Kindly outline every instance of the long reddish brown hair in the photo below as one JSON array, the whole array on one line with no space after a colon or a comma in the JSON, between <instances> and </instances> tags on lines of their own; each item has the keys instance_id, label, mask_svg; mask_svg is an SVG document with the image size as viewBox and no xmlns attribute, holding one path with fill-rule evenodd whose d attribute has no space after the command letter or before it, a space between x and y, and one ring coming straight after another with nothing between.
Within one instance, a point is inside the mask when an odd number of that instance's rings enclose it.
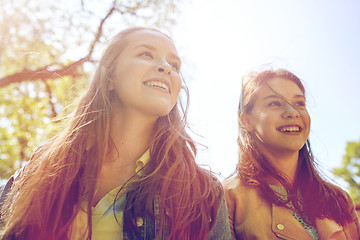
<instances>
[{"instance_id":1,"label":"long reddish brown hair","mask_svg":"<svg viewBox=\"0 0 360 240\"><path fill-rule=\"evenodd\" d=\"M35 151L28 164L14 184L3 207L3 221L5 225L2 239L32 239L43 240L68 239L73 221L80 208L80 203L87 202L88 222L88 239L91 239L91 205L95 191L96 179L102 162L109 151L111 144L109 132L109 124L111 108L111 98L108 86L116 59L127 44L127 36L136 31L145 30L159 31L155 29L143 28L131 28L121 32L112 40L103 54L89 88L79 102L78 106L60 131L45 144ZM153 200L159 195L160 207L160 227L168 217L170 226L168 230L169 239L206 239L209 232L214 223L211 219L216 219L218 196L216 189L218 185L214 184L215 179L211 173L199 167L195 161L196 152L195 143L186 132L187 124L186 119L188 103L184 107L179 100L170 114L157 120L150 146L150 159L143 169L145 176L139 179L130 181L126 188L128 193L127 197L130 207L124 211L124 231L130 234L136 234L135 217L146 212L153 217ZM188 93L185 83L183 89L188 99ZM160 231L166 231L161 226ZM162 232L157 232L159 237Z\"/></svg>"},{"instance_id":2,"label":"long reddish brown hair","mask_svg":"<svg viewBox=\"0 0 360 240\"><path fill-rule=\"evenodd\" d=\"M237 173L239 178L246 184L257 186L266 200L287 207L288 200L292 201L295 207L309 217L313 222L315 218L329 218L334 220L341 225L351 220L351 213L345 196L340 188L332 184L321 175L311 150L309 138L299 152L298 166L294 183L292 184L288 178L283 173L276 169L272 163L258 150L255 144L255 139L252 133L247 130L240 120L240 114L245 113L250 114L257 98L257 93L260 87L267 84L268 81L277 77L293 81L300 89L305 97L305 89L300 79L292 73L284 69L268 70L260 72L252 72L248 75L244 77L245 82L242 87L238 113L239 117L239 136L238 140L239 150L239 162L237 166ZM269 177L277 180L283 185L289 195L287 200L282 199L270 186L267 181ZM301 193L301 199L297 193L299 189Z\"/></svg>"}]
</instances>

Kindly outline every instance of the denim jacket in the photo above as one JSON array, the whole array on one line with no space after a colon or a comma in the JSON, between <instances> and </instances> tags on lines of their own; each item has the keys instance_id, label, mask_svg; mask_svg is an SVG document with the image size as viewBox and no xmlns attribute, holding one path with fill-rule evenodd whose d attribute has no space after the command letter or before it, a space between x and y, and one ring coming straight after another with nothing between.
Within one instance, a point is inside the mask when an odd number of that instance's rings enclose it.
<instances>
[{"instance_id":1,"label":"denim jacket","mask_svg":"<svg viewBox=\"0 0 360 240\"><path fill-rule=\"evenodd\" d=\"M214 226L211 230L208 237L209 240L230 240L231 236L228 217L227 207L225 201L224 194L221 188L221 195L217 213L216 221ZM146 215L141 223L144 223L139 226L140 237L128 236L124 233L124 240L133 239L140 240L151 239L155 239L155 234L160 227L158 219L159 213L159 207L160 209L159 202L160 198L158 197L154 199L154 207L155 221L149 216ZM168 239L168 230L169 230L168 226L169 222L165 218L163 229L166 230L161 233L160 239Z\"/></svg>"},{"instance_id":2,"label":"denim jacket","mask_svg":"<svg viewBox=\"0 0 360 240\"><path fill-rule=\"evenodd\" d=\"M160 228L159 224L160 200L160 196L156 196L154 200L153 208L154 210L155 220L150 216L147 215L147 214L138 221L138 229L140 233L140 237L130 236L124 232L123 240L147 240L154 239L156 234ZM228 217L228 213L223 190L220 185L218 191L221 196L219 196L219 203L215 225L210 231L208 239L211 240L231 240L231 235ZM0 209L5 201L8 194L15 180L20 174L22 170L18 170L14 175L10 177L4 186L0 186ZM165 219L162 232L160 238L162 240L168 238L169 225L169 221Z\"/></svg>"}]
</instances>

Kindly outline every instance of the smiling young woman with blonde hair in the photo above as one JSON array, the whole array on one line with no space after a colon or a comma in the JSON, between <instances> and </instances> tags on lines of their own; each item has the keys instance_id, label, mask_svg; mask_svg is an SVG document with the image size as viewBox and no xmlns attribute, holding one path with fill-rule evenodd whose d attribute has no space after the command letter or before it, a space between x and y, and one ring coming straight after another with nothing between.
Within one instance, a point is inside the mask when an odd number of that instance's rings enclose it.
<instances>
[{"instance_id":1,"label":"smiling young woman with blonde hair","mask_svg":"<svg viewBox=\"0 0 360 240\"><path fill-rule=\"evenodd\" d=\"M61 130L45 144L35 151L27 166L9 180L2 194L2 199L8 198L2 207L3 213L2 219L3 223L2 239L29 239L44 240L69 239L230 239L230 233L225 202L221 185L210 172L199 167L195 161L196 150L194 142L186 131L186 109L184 112L178 96L181 88L188 94L180 76L181 62L176 49L171 39L160 31L149 28L129 28L116 35L104 52L98 66L90 87L80 101L76 110Z\"/></svg>"}]
</instances>

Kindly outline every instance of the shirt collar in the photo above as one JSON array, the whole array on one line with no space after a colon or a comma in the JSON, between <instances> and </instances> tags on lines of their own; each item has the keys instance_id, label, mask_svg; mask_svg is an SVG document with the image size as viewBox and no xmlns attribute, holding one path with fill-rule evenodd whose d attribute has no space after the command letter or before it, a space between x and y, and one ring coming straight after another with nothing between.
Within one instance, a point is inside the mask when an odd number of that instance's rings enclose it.
<instances>
[{"instance_id":1,"label":"shirt collar","mask_svg":"<svg viewBox=\"0 0 360 240\"><path fill-rule=\"evenodd\" d=\"M142 168L147 164L150 158L150 151L151 150L147 149L140 158L136 161L136 165L137 167L136 166L135 172L136 172L138 176L143 176L143 172Z\"/></svg>"}]
</instances>

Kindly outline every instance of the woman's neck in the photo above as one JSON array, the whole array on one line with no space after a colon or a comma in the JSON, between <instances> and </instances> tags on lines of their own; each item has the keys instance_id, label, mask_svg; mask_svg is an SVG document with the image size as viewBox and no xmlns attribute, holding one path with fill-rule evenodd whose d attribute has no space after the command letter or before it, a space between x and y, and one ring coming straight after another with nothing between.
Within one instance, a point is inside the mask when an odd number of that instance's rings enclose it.
<instances>
[{"instance_id":1,"label":"woman's neck","mask_svg":"<svg viewBox=\"0 0 360 240\"><path fill-rule=\"evenodd\" d=\"M111 116L110 125L110 134L112 142L114 146L111 146L111 156L117 158L118 161L125 163L136 161L146 150L149 146L154 127L156 123L156 118L149 118L148 116L138 115L126 116L128 115L122 116L114 111Z\"/></svg>"},{"instance_id":2,"label":"woman's neck","mask_svg":"<svg viewBox=\"0 0 360 240\"><path fill-rule=\"evenodd\" d=\"M136 167L136 162L149 147L151 138L156 121L156 119L143 118L139 117L134 118L123 117L115 113L111 115L110 122L110 133L111 139L109 143L110 147L110 151L106 158L102 163L99 174L96 193L93 200L93 207L110 191L115 188L124 184L135 175Z\"/></svg>"},{"instance_id":3,"label":"woman's neck","mask_svg":"<svg viewBox=\"0 0 360 240\"><path fill-rule=\"evenodd\" d=\"M287 154L283 154L285 153L279 154L274 154L264 153L265 157L272 163L275 168L286 175L292 183L294 182L297 169L298 165L299 152L294 152L290 153L290 152Z\"/></svg>"}]
</instances>

